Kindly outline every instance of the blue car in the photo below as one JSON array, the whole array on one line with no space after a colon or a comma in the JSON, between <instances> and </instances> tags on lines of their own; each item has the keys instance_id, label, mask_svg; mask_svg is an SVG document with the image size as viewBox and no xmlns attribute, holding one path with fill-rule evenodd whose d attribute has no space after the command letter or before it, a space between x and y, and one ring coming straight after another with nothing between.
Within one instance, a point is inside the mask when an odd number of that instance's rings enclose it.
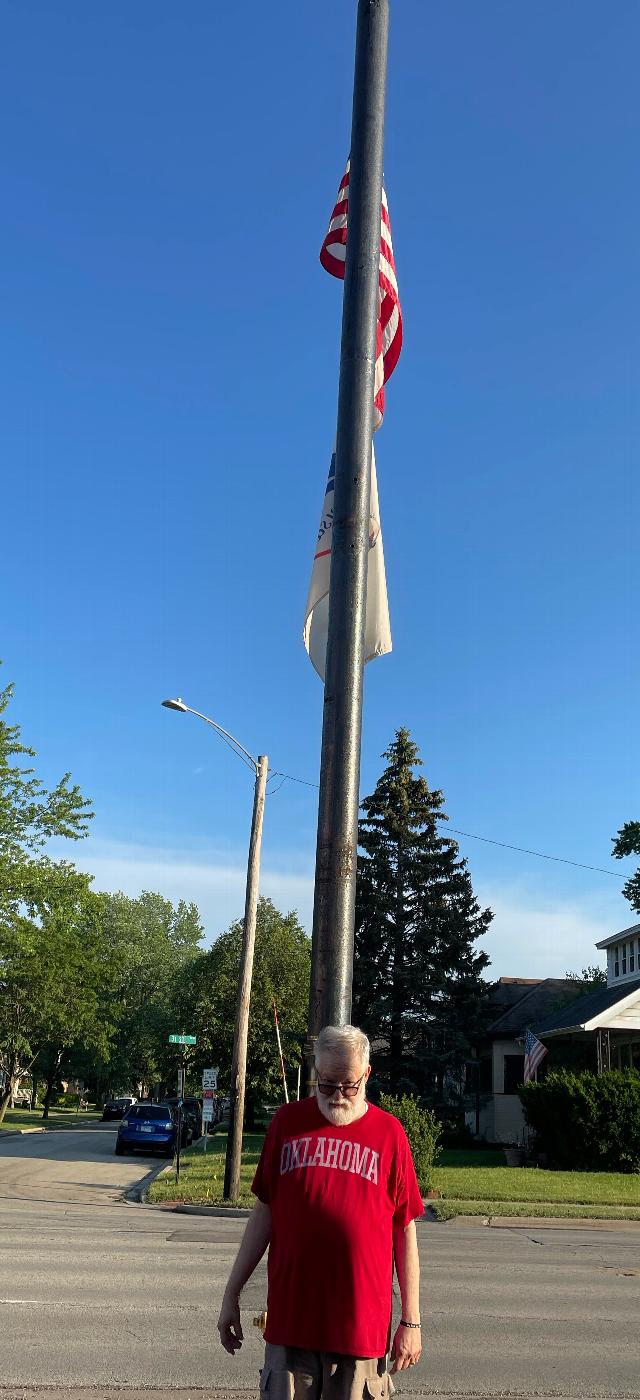
<instances>
[{"instance_id":1,"label":"blue car","mask_svg":"<svg viewBox=\"0 0 640 1400\"><path fill-rule=\"evenodd\" d=\"M177 1125L171 1109L167 1104L137 1103L129 1108L119 1126L115 1148L116 1155L124 1155L128 1150L143 1149L148 1153L160 1151L165 1155L172 1155L175 1149Z\"/></svg>"}]
</instances>

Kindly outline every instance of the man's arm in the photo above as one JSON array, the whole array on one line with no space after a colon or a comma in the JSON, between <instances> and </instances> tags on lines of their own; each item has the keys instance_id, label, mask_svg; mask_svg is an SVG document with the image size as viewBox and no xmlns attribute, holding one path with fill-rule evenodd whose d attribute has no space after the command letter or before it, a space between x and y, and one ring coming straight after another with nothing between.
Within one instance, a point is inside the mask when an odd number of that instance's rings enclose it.
<instances>
[{"instance_id":1,"label":"man's arm","mask_svg":"<svg viewBox=\"0 0 640 1400\"><path fill-rule=\"evenodd\" d=\"M395 1266L402 1300L402 1318L405 1322L420 1323L419 1294L419 1260L415 1220L405 1227L393 1225L393 1242ZM396 1330L391 1349L392 1364L390 1370L394 1373L416 1363L419 1359L422 1351L421 1331L419 1327L406 1327L401 1323Z\"/></svg>"},{"instance_id":2,"label":"man's arm","mask_svg":"<svg viewBox=\"0 0 640 1400\"><path fill-rule=\"evenodd\" d=\"M240 1319L239 1299L242 1289L262 1258L269 1243L271 1232L271 1209L268 1205L258 1200L252 1209L241 1244L227 1283L217 1324L222 1345L232 1356L242 1344L243 1334Z\"/></svg>"}]
</instances>

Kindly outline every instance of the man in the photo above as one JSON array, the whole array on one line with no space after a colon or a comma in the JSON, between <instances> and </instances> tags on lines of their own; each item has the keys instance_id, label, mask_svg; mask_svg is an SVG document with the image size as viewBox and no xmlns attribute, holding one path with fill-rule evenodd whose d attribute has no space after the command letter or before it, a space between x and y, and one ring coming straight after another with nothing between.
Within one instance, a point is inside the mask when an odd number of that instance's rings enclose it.
<instances>
[{"instance_id":1,"label":"man","mask_svg":"<svg viewBox=\"0 0 640 1400\"><path fill-rule=\"evenodd\" d=\"M265 1367L261 1375L261 1389L273 1400L364 1400L385 1400L391 1389L386 1367L391 1325L393 1261L402 1299L401 1319L391 1346L392 1373L414 1365L420 1358L419 1269L415 1221L424 1211L407 1138L398 1120L366 1101L366 1084L370 1074L368 1038L354 1026L323 1028L316 1041L316 1097L282 1106L269 1126L252 1188L257 1198L227 1284L218 1324L222 1344L231 1355L242 1345L239 1300L241 1291L269 1245Z\"/></svg>"}]
</instances>

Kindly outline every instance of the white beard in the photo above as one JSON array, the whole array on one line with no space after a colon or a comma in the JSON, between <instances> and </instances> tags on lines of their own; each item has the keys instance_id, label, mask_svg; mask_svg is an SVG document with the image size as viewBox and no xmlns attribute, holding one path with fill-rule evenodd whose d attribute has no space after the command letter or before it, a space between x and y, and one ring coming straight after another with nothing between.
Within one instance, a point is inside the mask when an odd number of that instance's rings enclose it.
<instances>
[{"instance_id":1,"label":"white beard","mask_svg":"<svg viewBox=\"0 0 640 1400\"><path fill-rule=\"evenodd\" d=\"M357 1117L362 1116L362 1101L359 1095L355 1101L345 1100L335 1105L325 1098L316 1093L317 1102L321 1112L325 1118L335 1126L347 1126Z\"/></svg>"}]
</instances>

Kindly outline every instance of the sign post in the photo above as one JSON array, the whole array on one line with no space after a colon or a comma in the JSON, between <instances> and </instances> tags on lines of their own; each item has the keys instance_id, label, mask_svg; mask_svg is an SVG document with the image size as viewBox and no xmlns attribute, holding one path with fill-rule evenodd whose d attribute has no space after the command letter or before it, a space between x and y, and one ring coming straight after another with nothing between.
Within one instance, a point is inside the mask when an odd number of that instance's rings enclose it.
<instances>
[{"instance_id":1,"label":"sign post","mask_svg":"<svg viewBox=\"0 0 640 1400\"><path fill-rule=\"evenodd\" d=\"M170 1044L181 1046L181 1059L178 1069L178 1094L176 1140L176 1180L179 1181L180 1173L180 1160L182 1129L182 1113L185 1083L185 1052L187 1046L195 1046L197 1042L196 1036L182 1033L171 1033L168 1039Z\"/></svg>"},{"instance_id":2,"label":"sign post","mask_svg":"<svg viewBox=\"0 0 640 1400\"><path fill-rule=\"evenodd\" d=\"M218 1067L204 1069L202 1076L202 1094L203 1098L202 1127L204 1139L204 1151L207 1152L207 1143L208 1125L213 1119L214 1098L217 1086Z\"/></svg>"}]
</instances>

